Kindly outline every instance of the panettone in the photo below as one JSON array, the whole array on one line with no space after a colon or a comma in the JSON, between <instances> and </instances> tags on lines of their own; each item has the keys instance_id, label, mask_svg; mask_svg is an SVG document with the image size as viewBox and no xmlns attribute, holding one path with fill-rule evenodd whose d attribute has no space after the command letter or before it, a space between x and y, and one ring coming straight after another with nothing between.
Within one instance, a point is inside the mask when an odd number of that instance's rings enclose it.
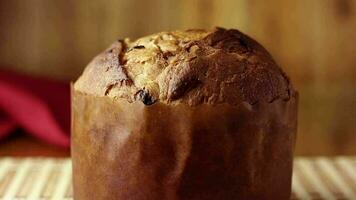
<instances>
[{"instance_id":1,"label":"panettone","mask_svg":"<svg viewBox=\"0 0 356 200\"><path fill-rule=\"evenodd\" d=\"M163 32L144 37L132 42L128 39L118 40L106 50L93 59L72 88L72 150L75 199L105 199L146 200L167 199L171 200L254 199L289 199L291 191L291 179L297 119L297 94L291 85L289 80L269 54L260 44L239 31L218 28L212 31L194 30Z\"/></svg>"}]
</instances>

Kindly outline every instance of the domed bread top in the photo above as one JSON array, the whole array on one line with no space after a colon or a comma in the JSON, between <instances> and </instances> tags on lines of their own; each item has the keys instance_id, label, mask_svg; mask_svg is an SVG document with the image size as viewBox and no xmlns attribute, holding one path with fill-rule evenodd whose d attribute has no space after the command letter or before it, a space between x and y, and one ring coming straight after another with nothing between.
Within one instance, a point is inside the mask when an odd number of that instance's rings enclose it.
<instances>
[{"instance_id":1,"label":"domed bread top","mask_svg":"<svg viewBox=\"0 0 356 200\"><path fill-rule=\"evenodd\" d=\"M74 89L83 93L98 96L108 96L114 98L124 98L130 102L141 101L147 106L159 101L166 104L185 103L190 105L227 103L234 105L243 102L254 104L261 101L271 102L277 99L288 100L293 91L288 79L267 51L254 40L237 30L217 28L211 31L194 30L163 32L144 37L132 42L128 39L116 41L106 50L94 58L74 85Z\"/></svg>"}]
</instances>

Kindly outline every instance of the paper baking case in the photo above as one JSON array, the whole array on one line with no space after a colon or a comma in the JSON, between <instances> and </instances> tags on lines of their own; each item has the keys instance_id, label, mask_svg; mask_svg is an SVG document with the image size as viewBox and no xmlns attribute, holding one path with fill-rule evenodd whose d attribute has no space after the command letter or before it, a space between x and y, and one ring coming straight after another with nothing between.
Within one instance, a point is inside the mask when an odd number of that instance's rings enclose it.
<instances>
[{"instance_id":1,"label":"paper baking case","mask_svg":"<svg viewBox=\"0 0 356 200\"><path fill-rule=\"evenodd\" d=\"M297 97L291 97L288 101L276 100L270 103L258 103L253 105L244 102L234 106L226 104L212 105L204 104L196 106L190 106L183 103L169 104L158 102L152 105L148 106L139 101L130 103L123 99L116 99L83 94L77 91L72 91L72 150L74 185L74 199L79 200L190 200L266 199L289 199L291 192L291 179L297 120Z\"/></svg>"}]
</instances>

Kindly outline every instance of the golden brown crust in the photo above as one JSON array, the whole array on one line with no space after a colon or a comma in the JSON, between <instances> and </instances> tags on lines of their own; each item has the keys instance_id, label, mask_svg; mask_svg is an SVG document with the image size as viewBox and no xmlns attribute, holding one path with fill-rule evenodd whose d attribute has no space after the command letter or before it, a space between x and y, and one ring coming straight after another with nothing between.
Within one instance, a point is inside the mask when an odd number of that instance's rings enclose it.
<instances>
[{"instance_id":1,"label":"golden brown crust","mask_svg":"<svg viewBox=\"0 0 356 200\"><path fill-rule=\"evenodd\" d=\"M131 102L139 100L148 105L152 104L158 101L171 104L178 102L183 102L193 106L204 103L211 104L227 103L234 105L243 102L254 104L260 101L271 102L277 99L288 100L294 93L288 79L265 49L255 41L237 30L218 28L212 31L195 30L164 32L144 37L132 42L127 39L117 41L108 49L96 57L87 67L82 75L74 85L75 90L97 96L108 96L114 98L124 98Z\"/></svg>"}]
</instances>

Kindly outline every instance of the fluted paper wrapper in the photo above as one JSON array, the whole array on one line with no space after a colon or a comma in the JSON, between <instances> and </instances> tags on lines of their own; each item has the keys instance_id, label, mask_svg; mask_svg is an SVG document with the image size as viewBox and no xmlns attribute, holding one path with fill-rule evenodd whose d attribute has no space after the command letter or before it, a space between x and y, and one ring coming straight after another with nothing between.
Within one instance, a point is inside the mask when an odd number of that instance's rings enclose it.
<instances>
[{"instance_id":1,"label":"fluted paper wrapper","mask_svg":"<svg viewBox=\"0 0 356 200\"><path fill-rule=\"evenodd\" d=\"M224 104L191 106L184 104L169 105L160 102L147 106L140 102L130 103L124 100L90 96L74 91L72 95L72 150L74 185L74 199L79 200L109 200L214 200L245 199L289 199L291 192L291 179L296 129L297 109L297 98L293 97L289 101L277 100L271 103L260 103L253 105L242 103L235 106Z\"/></svg>"}]
</instances>

